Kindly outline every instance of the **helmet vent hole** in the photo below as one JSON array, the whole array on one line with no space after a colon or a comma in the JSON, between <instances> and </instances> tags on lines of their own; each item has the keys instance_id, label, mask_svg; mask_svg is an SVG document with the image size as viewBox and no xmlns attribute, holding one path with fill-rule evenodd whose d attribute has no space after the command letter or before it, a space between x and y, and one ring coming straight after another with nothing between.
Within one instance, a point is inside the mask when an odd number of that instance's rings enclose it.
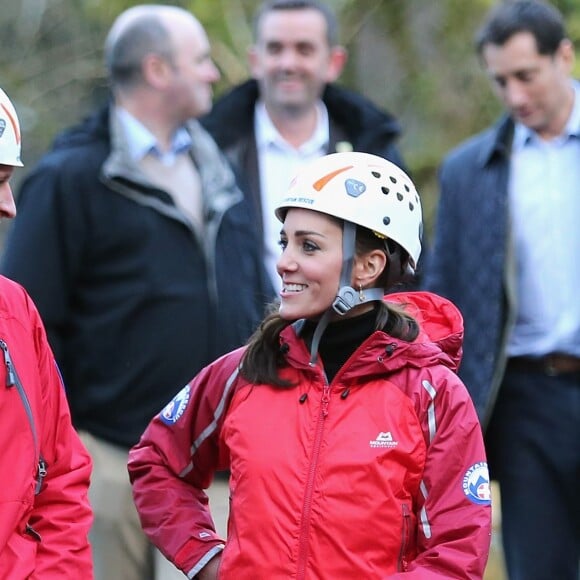
<instances>
[{"instance_id":1,"label":"helmet vent hole","mask_svg":"<svg viewBox=\"0 0 580 580\"><path fill-rule=\"evenodd\" d=\"M412 202L409 202L409 207L410 211L413 211L414 210L414 206Z\"/></svg>"},{"instance_id":2,"label":"helmet vent hole","mask_svg":"<svg viewBox=\"0 0 580 580\"><path fill-rule=\"evenodd\" d=\"M385 216L383 219L383 224L385 225L389 225L391 220L390 219L388 216Z\"/></svg>"},{"instance_id":3,"label":"helmet vent hole","mask_svg":"<svg viewBox=\"0 0 580 580\"><path fill-rule=\"evenodd\" d=\"M410 192L410 189L408 185L406 183L404 186L405 191L408 193Z\"/></svg>"},{"instance_id":4,"label":"helmet vent hole","mask_svg":"<svg viewBox=\"0 0 580 580\"><path fill-rule=\"evenodd\" d=\"M376 178L380 178L381 176L381 174L380 173L376 171L371 171L372 175Z\"/></svg>"},{"instance_id":5,"label":"helmet vent hole","mask_svg":"<svg viewBox=\"0 0 580 580\"><path fill-rule=\"evenodd\" d=\"M382 188L381 186L381 190L383 194L388 195L390 191L388 187L383 186Z\"/></svg>"},{"instance_id":6,"label":"helmet vent hole","mask_svg":"<svg viewBox=\"0 0 580 580\"><path fill-rule=\"evenodd\" d=\"M391 176L390 177L390 181L394 184L398 183L397 182L397 179L395 177Z\"/></svg>"},{"instance_id":7,"label":"helmet vent hole","mask_svg":"<svg viewBox=\"0 0 580 580\"><path fill-rule=\"evenodd\" d=\"M403 199L403 193L402 195L399 191L397 194L397 199L400 201L404 200Z\"/></svg>"}]
</instances>

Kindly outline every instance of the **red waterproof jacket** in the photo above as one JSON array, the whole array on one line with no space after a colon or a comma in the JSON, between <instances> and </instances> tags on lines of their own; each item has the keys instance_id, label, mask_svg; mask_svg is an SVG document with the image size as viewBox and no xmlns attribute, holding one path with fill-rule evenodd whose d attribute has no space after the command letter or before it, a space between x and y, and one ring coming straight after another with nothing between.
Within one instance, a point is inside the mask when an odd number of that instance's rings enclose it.
<instances>
[{"instance_id":1,"label":"red waterproof jacket","mask_svg":"<svg viewBox=\"0 0 580 580\"><path fill-rule=\"evenodd\" d=\"M0 276L0 436L1 440L0 469L2 479L0 485L0 579L5 580L93 579L93 573L88 534L92 521L92 514L88 500L91 460L72 426L64 389L37 310L23 288Z\"/></svg>"},{"instance_id":2,"label":"red waterproof jacket","mask_svg":"<svg viewBox=\"0 0 580 580\"><path fill-rule=\"evenodd\" d=\"M236 372L244 349L226 355L202 371L151 423L139 443L130 453L129 468L136 504L146 533L162 552L191 578L223 547L220 579L397 579L481 579L487 559L491 528L489 480L480 426L467 391L454 372L461 354L462 320L454 305L427 292L388 296L388 300L406 304L422 325L421 336L410 344L379 331L372 334L355 352L328 385L321 364L311 368L307 348L291 326L282 333L282 350L289 366L282 370L282 376L297 383L296 387L284 389L249 384ZM216 469L230 468L230 513L227 543L216 535L204 493Z\"/></svg>"}]
</instances>

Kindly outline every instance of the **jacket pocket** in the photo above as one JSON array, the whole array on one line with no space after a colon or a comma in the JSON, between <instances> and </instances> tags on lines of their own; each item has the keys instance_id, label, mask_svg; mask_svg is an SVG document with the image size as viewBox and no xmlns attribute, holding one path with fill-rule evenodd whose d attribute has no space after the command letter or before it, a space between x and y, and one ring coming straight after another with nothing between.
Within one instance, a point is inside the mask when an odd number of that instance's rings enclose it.
<instances>
[{"instance_id":1,"label":"jacket pocket","mask_svg":"<svg viewBox=\"0 0 580 580\"><path fill-rule=\"evenodd\" d=\"M408 504L402 503L402 509L401 540L401 544L398 561L398 572L406 572L408 567L408 555L411 542L411 538L412 520L410 510Z\"/></svg>"},{"instance_id":2,"label":"jacket pocket","mask_svg":"<svg viewBox=\"0 0 580 580\"><path fill-rule=\"evenodd\" d=\"M19 526L19 530L12 533L4 547L2 553L0 560L0 577L4 580L18 580L32 578L36 577L34 573L37 551L40 542L29 534Z\"/></svg>"}]
</instances>

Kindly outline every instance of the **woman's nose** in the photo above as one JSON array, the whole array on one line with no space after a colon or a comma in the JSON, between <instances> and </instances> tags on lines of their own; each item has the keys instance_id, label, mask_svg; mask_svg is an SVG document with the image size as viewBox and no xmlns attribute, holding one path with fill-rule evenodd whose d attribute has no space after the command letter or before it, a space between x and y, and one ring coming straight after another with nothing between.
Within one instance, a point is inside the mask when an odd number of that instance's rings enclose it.
<instances>
[{"instance_id":1,"label":"woman's nose","mask_svg":"<svg viewBox=\"0 0 580 580\"><path fill-rule=\"evenodd\" d=\"M10 219L16 217L16 208L14 199L11 187L8 181L3 182L5 183L0 184L0 217Z\"/></svg>"},{"instance_id":2,"label":"woman's nose","mask_svg":"<svg viewBox=\"0 0 580 580\"><path fill-rule=\"evenodd\" d=\"M282 252L277 262L277 270L279 275L282 276L283 272L295 270L297 268L297 264L295 259L292 255L292 253L287 246Z\"/></svg>"}]
</instances>

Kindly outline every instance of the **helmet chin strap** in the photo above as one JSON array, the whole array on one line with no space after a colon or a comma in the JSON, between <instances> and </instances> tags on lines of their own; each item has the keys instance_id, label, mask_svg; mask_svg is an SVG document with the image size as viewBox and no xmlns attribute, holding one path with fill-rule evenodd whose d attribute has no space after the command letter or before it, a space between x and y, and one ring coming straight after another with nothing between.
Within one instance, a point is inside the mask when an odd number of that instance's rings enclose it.
<instances>
[{"instance_id":1,"label":"helmet chin strap","mask_svg":"<svg viewBox=\"0 0 580 580\"><path fill-rule=\"evenodd\" d=\"M314 366L317 362L319 342L333 314L338 314L342 316L356 306L373 301L382 301L384 296L384 288L369 288L361 292L351 287L352 271L356 246L356 225L351 222L343 221L343 238L342 243L343 261L338 292L331 306L322 316L318 322L314 332L311 347L310 365Z\"/></svg>"}]
</instances>

